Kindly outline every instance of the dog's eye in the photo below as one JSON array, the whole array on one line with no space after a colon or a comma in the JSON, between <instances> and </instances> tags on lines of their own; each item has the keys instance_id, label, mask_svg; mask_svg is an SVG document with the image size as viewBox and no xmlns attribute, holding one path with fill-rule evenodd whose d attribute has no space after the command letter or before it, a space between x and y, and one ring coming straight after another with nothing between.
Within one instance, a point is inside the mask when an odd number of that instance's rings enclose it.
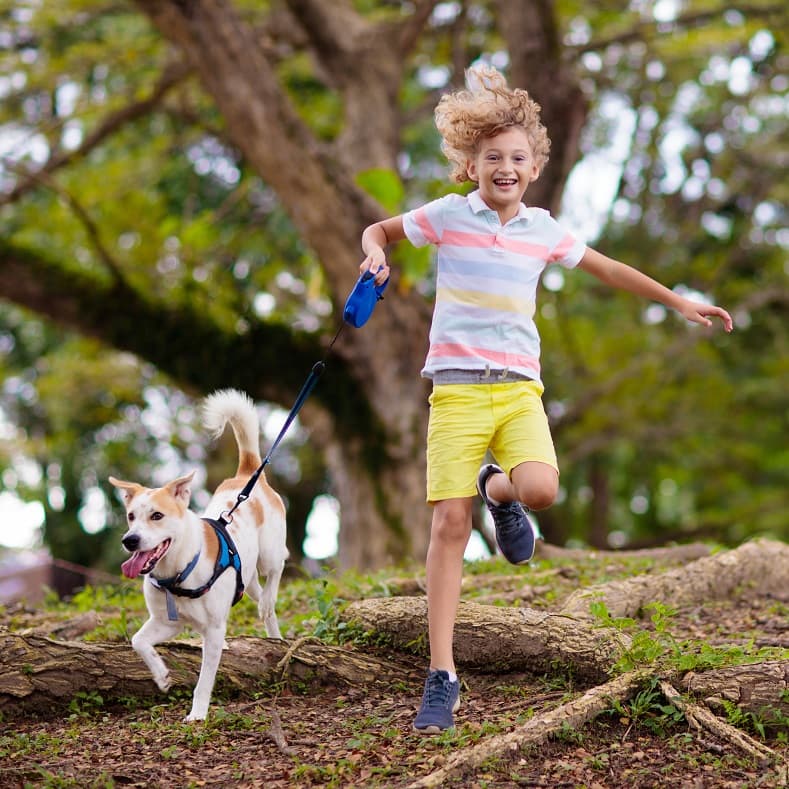
<instances>
[{"instance_id":1,"label":"dog's eye","mask_svg":"<svg viewBox=\"0 0 789 789\"><path fill-rule=\"evenodd\" d=\"M156 511L150 516L151 520L157 521L162 519L164 517L163 513Z\"/></svg>"},{"instance_id":2,"label":"dog's eye","mask_svg":"<svg viewBox=\"0 0 789 789\"><path fill-rule=\"evenodd\" d=\"M129 522L131 522L135 520L135 516L133 513L129 513L127 516Z\"/></svg>"}]
</instances>

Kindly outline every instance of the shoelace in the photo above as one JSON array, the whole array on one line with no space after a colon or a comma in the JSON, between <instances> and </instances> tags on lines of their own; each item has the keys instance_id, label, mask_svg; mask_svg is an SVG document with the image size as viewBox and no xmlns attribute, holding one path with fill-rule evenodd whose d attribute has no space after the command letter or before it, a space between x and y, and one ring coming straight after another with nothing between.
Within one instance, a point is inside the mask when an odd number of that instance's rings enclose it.
<instances>
[{"instance_id":1,"label":"shoelace","mask_svg":"<svg viewBox=\"0 0 789 789\"><path fill-rule=\"evenodd\" d=\"M428 706L448 706L448 702L451 694L451 681L436 675L428 679L427 688Z\"/></svg>"},{"instance_id":2,"label":"shoelace","mask_svg":"<svg viewBox=\"0 0 789 789\"><path fill-rule=\"evenodd\" d=\"M518 502L512 502L505 505L501 505L497 508L499 511L499 516L497 519L500 532L509 532L519 530L522 524L521 519L523 511Z\"/></svg>"}]
</instances>

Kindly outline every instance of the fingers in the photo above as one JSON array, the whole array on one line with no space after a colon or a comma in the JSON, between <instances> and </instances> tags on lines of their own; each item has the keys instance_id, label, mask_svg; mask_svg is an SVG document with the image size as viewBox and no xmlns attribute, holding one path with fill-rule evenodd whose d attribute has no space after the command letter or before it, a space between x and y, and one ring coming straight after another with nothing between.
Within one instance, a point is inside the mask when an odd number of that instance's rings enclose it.
<instances>
[{"instance_id":1,"label":"fingers","mask_svg":"<svg viewBox=\"0 0 789 789\"><path fill-rule=\"evenodd\" d=\"M713 322L708 316L716 317L720 319L726 332L729 333L733 330L733 321L729 313L724 309L715 305L693 304L695 315L690 319L707 327L713 326Z\"/></svg>"},{"instance_id":2,"label":"fingers","mask_svg":"<svg viewBox=\"0 0 789 789\"><path fill-rule=\"evenodd\" d=\"M720 318L727 333L731 332L733 329L733 321L729 313L724 309L714 305L699 311L701 314L707 316L714 316ZM712 326L712 321L707 320L706 325Z\"/></svg>"},{"instance_id":3,"label":"fingers","mask_svg":"<svg viewBox=\"0 0 789 789\"><path fill-rule=\"evenodd\" d=\"M381 285L388 279L390 272L389 265L384 257L376 255L370 255L365 258L360 265L360 274L370 271L374 274L375 285Z\"/></svg>"}]
</instances>

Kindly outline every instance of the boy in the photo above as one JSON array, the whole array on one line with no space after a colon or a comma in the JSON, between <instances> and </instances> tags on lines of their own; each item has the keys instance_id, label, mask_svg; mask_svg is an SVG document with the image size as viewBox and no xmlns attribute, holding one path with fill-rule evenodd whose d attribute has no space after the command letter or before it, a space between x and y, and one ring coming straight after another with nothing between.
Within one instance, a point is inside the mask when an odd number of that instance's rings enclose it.
<instances>
[{"instance_id":1,"label":"boy","mask_svg":"<svg viewBox=\"0 0 789 789\"><path fill-rule=\"evenodd\" d=\"M581 268L607 284L665 304L690 321L710 326L709 316L720 318L726 331L733 329L730 315L720 307L689 301L634 269L585 246L563 230L547 211L522 204L528 185L538 178L548 159L549 141L539 118L539 107L524 90L510 89L502 75L491 67L467 72L468 89L443 96L434 114L455 182L473 181L479 188L465 197L453 193L409 212L368 226L362 235L363 271L372 270L379 285L390 274L383 247L406 238L417 247L429 243L438 245L436 294L429 349L422 375L433 380L427 441L427 500L434 506L426 567L430 664L421 707L413 725L419 733L438 733L454 725L453 714L459 706L459 686L453 658L453 633L461 585L463 556L470 533L473 496L478 491L492 515L499 549L512 564L525 564L532 558L536 537L522 506L536 511L552 505L558 491L558 465L541 397L539 338L533 319L537 284L547 264ZM489 449L497 463L479 466Z\"/></svg>"}]
</instances>

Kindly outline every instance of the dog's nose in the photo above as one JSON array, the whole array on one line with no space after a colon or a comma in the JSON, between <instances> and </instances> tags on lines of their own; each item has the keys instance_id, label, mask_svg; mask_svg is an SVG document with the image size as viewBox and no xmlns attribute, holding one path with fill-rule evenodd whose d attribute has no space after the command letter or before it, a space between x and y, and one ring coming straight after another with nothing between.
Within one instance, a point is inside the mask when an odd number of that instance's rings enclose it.
<instances>
[{"instance_id":1,"label":"dog's nose","mask_svg":"<svg viewBox=\"0 0 789 789\"><path fill-rule=\"evenodd\" d=\"M140 539L139 535L135 534L126 534L122 539L122 545L128 550L132 552L138 549L140 543Z\"/></svg>"}]
</instances>

